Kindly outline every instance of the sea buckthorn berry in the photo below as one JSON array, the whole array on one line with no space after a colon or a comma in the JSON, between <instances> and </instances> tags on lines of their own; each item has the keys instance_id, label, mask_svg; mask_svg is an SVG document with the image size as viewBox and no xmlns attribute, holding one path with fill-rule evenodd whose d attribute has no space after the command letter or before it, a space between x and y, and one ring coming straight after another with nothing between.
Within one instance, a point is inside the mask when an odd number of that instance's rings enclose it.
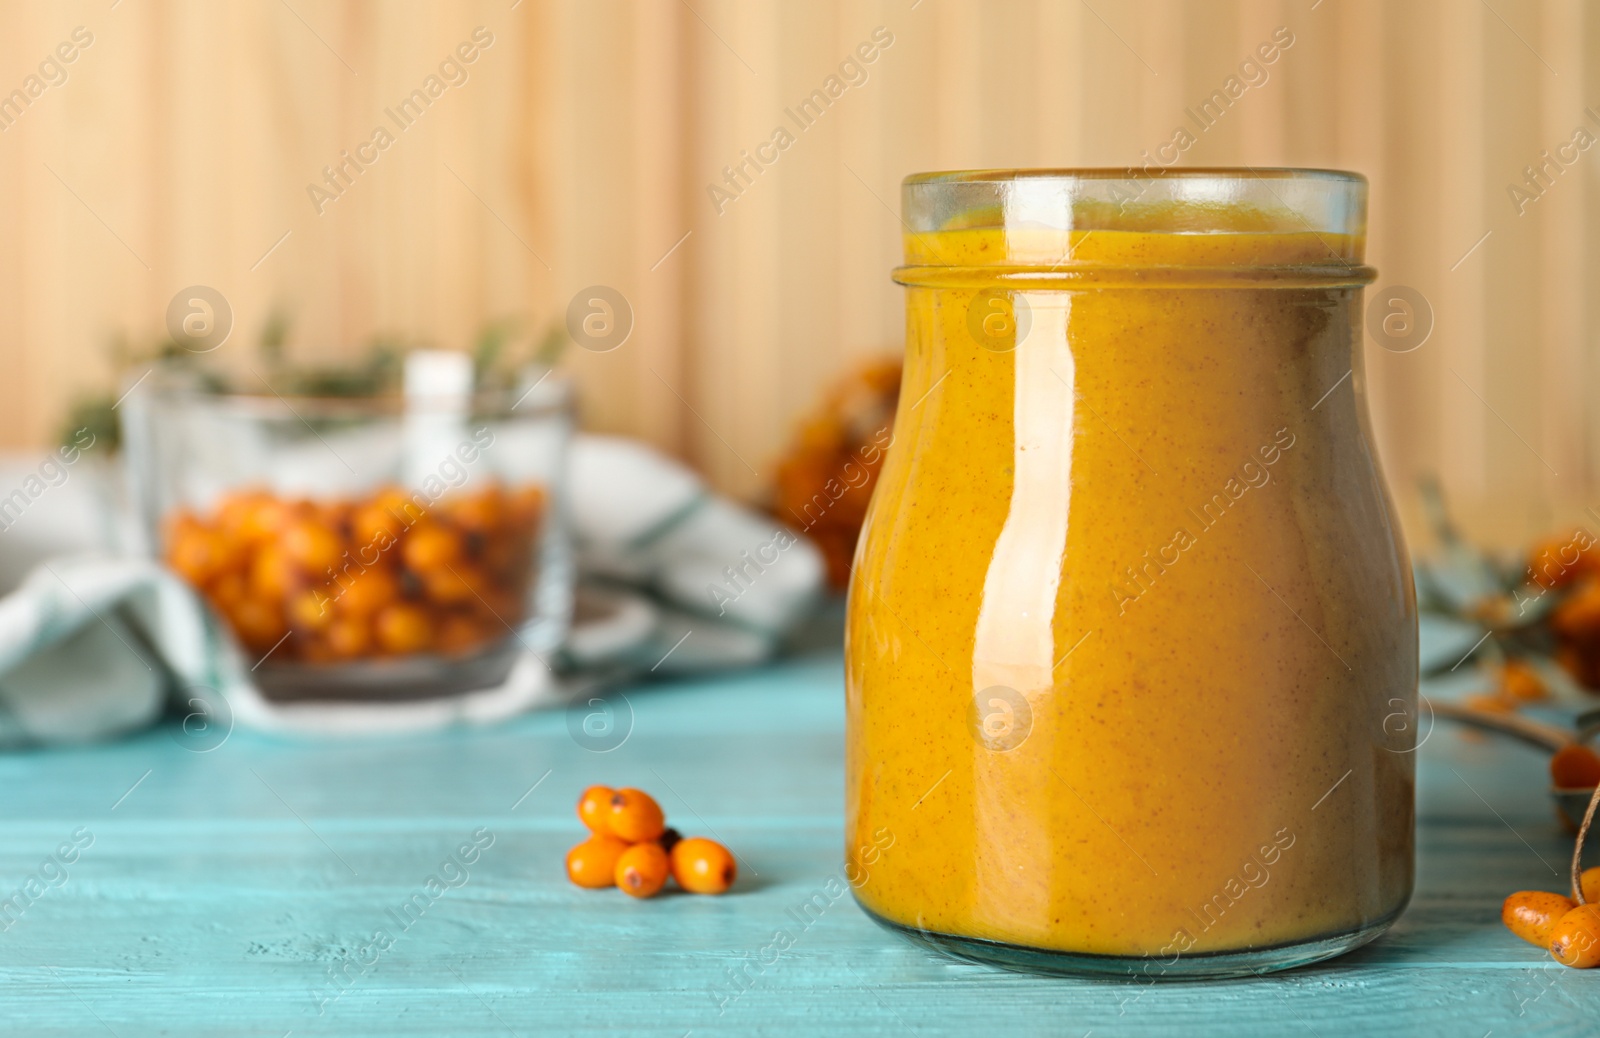
<instances>
[{"instance_id":1,"label":"sea buckthorn berry","mask_svg":"<svg viewBox=\"0 0 1600 1038\"><path fill-rule=\"evenodd\" d=\"M461 540L456 533L444 525L430 521L421 521L405 537L401 545L402 558L409 569L419 573L446 569L457 562L461 555Z\"/></svg>"},{"instance_id":2,"label":"sea buckthorn berry","mask_svg":"<svg viewBox=\"0 0 1600 1038\"><path fill-rule=\"evenodd\" d=\"M1592 788L1600 784L1600 756L1585 745L1575 743L1563 747L1554 754L1550 763L1550 772L1553 786L1564 789Z\"/></svg>"},{"instance_id":3,"label":"sea buckthorn berry","mask_svg":"<svg viewBox=\"0 0 1600 1038\"><path fill-rule=\"evenodd\" d=\"M355 506L345 500L324 501L313 506L313 515L342 542L351 533Z\"/></svg>"},{"instance_id":4,"label":"sea buckthorn berry","mask_svg":"<svg viewBox=\"0 0 1600 1038\"><path fill-rule=\"evenodd\" d=\"M426 611L417 606L402 602L389 606L379 613L374 624L376 639L380 648L391 654L408 654L424 651L431 646L433 639L432 623Z\"/></svg>"},{"instance_id":5,"label":"sea buckthorn berry","mask_svg":"<svg viewBox=\"0 0 1600 1038\"><path fill-rule=\"evenodd\" d=\"M226 540L214 532L193 522L181 525L173 535L168 557L169 566L191 583L198 586L206 583L226 567L228 560Z\"/></svg>"},{"instance_id":6,"label":"sea buckthorn berry","mask_svg":"<svg viewBox=\"0 0 1600 1038\"><path fill-rule=\"evenodd\" d=\"M1513 934L1529 943L1542 948L1549 948L1556 923L1576 906L1576 902L1564 895L1542 891L1518 891L1505 898L1502 910L1502 921Z\"/></svg>"},{"instance_id":7,"label":"sea buckthorn berry","mask_svg":"<svg viewBox=\"0 0 1600 1038\"><path fill-rule=\"evenodd\" d=\"M1547 698L1547 692L1545 684L1538 672L1527 662L1519 660L1511 660L1504 665L1499 676L1499 689L1502 696L1512 701L1527 702L1538 701Z\"/></svg>"},{"instance_id":8,"label":"sea buckthorn berry","mask_svg":"<svg viewBox=\"0 0 1600 1038\"><path fill-rule=\"evenodd\" d=\"M647 793L633 788L621 788L613 793L606 816L608 830L631 843L639 843L657 840L663 833L665 828L663 812L656 801Z\"/></svg>"},{"instance_id":9,"label":"sea buckthorn berry","mask_svg":"<svg viewBox=\"0 0 1600 1038\"><path fill-rule=\"evenodd\" d=\"M1595 570L1595 542L1584 530L1576 528L1539 542L1530 553L1528 567L1533 582L1547 589L1557 589L1565 586L1577 578Z\"/></svg>"},{"instance_id":10,"label":"sea buckthorn berry","mask_svg":"<svg viewBox=\"0 0 1600 1038\"><path fill-rule=\"evenodd\" d=\"M265 498L264 492L258 491L239 490L226 495L219 501L214 513L220 526L230 534L239 532L250 510L256 502Z\"/></svg>"},{"instance_id":11,"label":"sea buckthorn berry","mask_svg":"<svg viewBox=\"0 0 1600 1038\"><path fill-rule=\"evenodd\" d=\"M591 832L598 834L608 834L610 830L607 823L611 801L614 791L610 786L594 785L585 789L577 802L577 813L579 818Z\"/></svg>"},{"instance_id":12,"label":"sea buckthorn berry","mask_svg":"<svg viewBox=\"0 0 1600 1038\"><path fill-rule=\"evenodd\" d=\"M250 566L249 582L251 593L260 598L273 601L280 601L286 598L295 590L301 579L295 565L286 552L274 545L266 545L255 554Z\"/></svg>"},{"instance_id":13,"label":"sea buckthorn berry","mask_svg":"<svg viewBox=\"0 0 1600 1038\"><path fill-rule=\"evenodd\" d=\"M366 549L368 557L374 552L382 552L393 546L399 539L405 527L402 508L405 502L404 495L397 492L385 492L375 499L356 508L351 515L351 533L355 546L359 549Z\"/></svg>"},{"instance_id":14,"label":"sea buckthorn berry","mask_svg":"<svg viewBox=\"0 0 1600 1038\"><path fill-rule=\"evenodd\" d=\"M626 849L616 861L615 872L615 884L631 897L648 898L659 892L665 884L670 872L670 865L667 854L655 842L637 843Z\"/></svg>"},{"instance_id":15,"label":"sea buckthorn berry","mask_svg":"<svg viewBox=\"0 0 1600 1038\"><path fill-rule=\"evenodd\" d=\"M1575 638L1584 637L1600 630L1600 581L1588 576L1551 613L1550 624L1560 634Z\"/></svg>"},{"instance_id":16,"label":"sea buckthorn berry","mask_svg":"<svg viewBox=\"0 0 1600 1038\"><path fill-rule=\"evenodd\" d=\"M1587 904L1573 908L1563 915L1554 927L1549 945L1550 954L1558 963L1575 968L1592 968L1600 964L1600 905Z\"/></svg>"},{"instance_id":17,"label":"sea buckthorn berry","mask_svg":"<svg viewBox=\"0 0 1600 1038\"><path fill-rule=\"evenodd\" d=\"M346 618L338 618L330 625L325 635L326 644L330 653L337 658L352 659L365 655L370 651L372 640L369 624L364 619Z\"/></svg>"},{"instance_id":18,"label":"sea buckthorn berry","mask_svg":"<svg viewBox=\"0 0 1600 1038\"><path fill-rule=\"evenodd\" d=\"M397 487L391 487L378 493L372 502L399 520L401 529L409 528L428 514L430 501L426 492L419 491L409 494Z\"/></svg>"},{"instance_id":19,"label":"sea buckthorn berry","mask_svg":"<svg viewBox=\"0 0 1600 1038\"><path fill-rule=\"evenodd\" d=\"M222 574L207 588L207 597L218 609L226 612L248 595L248 588L244 575L235 571Z\"/></svg>"},{"instance_id":20,"label":"sea buckthorn berry","mask_svg":"<svg viewBox=\"0 0 1600 1038\"><path fill-rule=\"evenodd\" d=\"M247 648L256 651L265 651L275 646L288 631L281 611L277 605L254 597L246 597L235 603L229 612L228 617L235 632Z\"/></svg>"},{"instance_id":21,"label":"sea buckthorn berry","mask_svg":"<svg viewBox=\"0 0 1600 1038\"><path fill-rule=\"evenodd\" d=\"M1584 869L1580 877L1580 887L1586 902L1600 902L1600 866Z\"/></svg>"},{"instance_id":22,"label":"sea buckthorn berry","mask_svg":"<svg viewBox=\"0 0 1600 1038\"><path fill-rule=\"evenodd\" d=\"M332 624L334 617L332 602L328 594L318 589L310 589L295 595L288 609L291 625L296 631L307 632L320 632L325 630Z\"/></svg>"},{"instance_id":23,"label":"sea buckthorn berry","mask_svg":"<svg viewBox=\"0 0 1600 1038\"><path fill-rule=\"evenodd\" d=\"M451 499L448 503L447 510L451 519L465 530L481 533L490 532L502 522L506 509L504 493L498 485L491 485L480 492Z\"/></svg>"},{"instance_id":24,"label":"sea buckthorn berry","mask_svg":"<svg viewBox=\"0 0 1600 1038\"><path fill-rule=\"evenodd\" d=\"M265 542L274 539L292 518L291 509L262 490L245 493L231 499L222 506L220 517L223 528L238 540L248 544Z\"/></svg>"},{"instance_id":25,"label":"sea buckthorn berry","mask_svg":"<svg viewBox=\"0 0 1600 1038\"><path fill-rule=\"evenodd\" d=\"M576 885L589 889L600 889L616 885L619 874L619 859L630 849L625 842L613 836L602 834L596 834L571 848L566 857L566 870L569 880Z\"/></svg>"},{"instance_id":26,"label":"sea buckthorn berry","mask_svg":"<svg viewBox=\"0 0 1600 1038\"><path fill-rule=\"evenodd\" d=\"M720 894L728 890L736 879L737 869L734 857L724 846L710 839L696 837L680 840L674 847L671 854L672 873L679 886L688 891L700 894Z\"/></svg>"},{"instance_id":27,"label":"sea buckthorn berry","mask_svg":"<svg viewBox=\"0 0 1600 1038\"><path fill-rule=\"evenodd\" d=\"M370 616L394 602L400 595L400 581L390 570L374 566L351 577L342 589L335 584L333 596L336 600L336 605L341 614L356 617Z\"/></svg>"},{"instance_id":28,"label":"sea buckthorn berry","mask_svg":"<svg viewBox=\"0 0 1600 1038\"><path fill-rule=\"evenodd\" d=\"M306 571L320 578L339 563L344 548L341 538L324 524L314 519L301 519L289 525L283 534L281 542L283 549L289 557Z\"/></svg>"},{"instance_id":29,"label":"sea buckthorn berry","mask_svg":"<svg viewBox=\"0 0 1600 1038\"><path fill-rule=\"evenodd\" d=\"M480 570L466 562L446 568L423 572L422 579L426 595L434 602L449 605L474 602L481 590L489 583Z\"/></svg>"}]
</instances>

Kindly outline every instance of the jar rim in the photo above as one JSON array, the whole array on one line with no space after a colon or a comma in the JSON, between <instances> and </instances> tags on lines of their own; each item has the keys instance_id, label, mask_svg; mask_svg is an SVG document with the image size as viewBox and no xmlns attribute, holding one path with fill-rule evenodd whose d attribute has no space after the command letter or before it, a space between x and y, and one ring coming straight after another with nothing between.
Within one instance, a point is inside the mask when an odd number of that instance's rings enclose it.
<instances>
[{"instance_id":1,"label":"jar rim","mask_svg":"<svg viewBox=\"0 0 1600 1038\"><path fill-rule=\"evenodd\" d=\"M1299 179L1336 181L1367 186L1368 178L1357 172L1331 168L1305 167L1187 166L1152 169L1148 167L1064 167L963 169L915 173L903 178L903 186L930 184L986 183L1053 180L1057 181L1144 180L1186 179L1190 180L1232 178L1243 180L1276 179Z\"/></svg>"},{"instance_id":2,"label":"jar rim","mask_svg":"<svg viewBox=\"0 0 1600 1038\"><path fill-rule=\"evenodd\" d=\"M1046 265L1053 269L1083 261L1105 264L1245 267L1336 263L1355 266L1364 259L1368 181L1362 174L1330 169L1196 167L1154 170L1129 168L955 170L912 174L902 182L902 202L907 266ZM961 248L957 238L984 238ZM1293 239L1313 239L1309 251Z\"/></svg>"}]
</instances>

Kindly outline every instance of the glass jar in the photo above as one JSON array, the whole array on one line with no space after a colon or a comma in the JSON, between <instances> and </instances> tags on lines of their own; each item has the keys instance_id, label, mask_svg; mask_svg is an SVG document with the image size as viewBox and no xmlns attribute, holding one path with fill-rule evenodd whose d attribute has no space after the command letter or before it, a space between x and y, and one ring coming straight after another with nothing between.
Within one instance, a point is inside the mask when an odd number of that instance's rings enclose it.
<instances>
[{"instance_id":1,"label":"glass jar","mask_svg":"<svg viewBox=\"0 0 1600 1038\"><path fill-rule=\"evenodd\" d=\"M125 459L147 549L198 590L234 638L264 695L273 700L417 699L472 691L502 683L525 651L542 658L561 643L572 611L573 568L564 516L566 461L572 423L569 383L550 372L536 372L504 392L345 398L211 392L185 371L156 370L122 404Z\"/></svg>"},{"instance_id":2,"label":"glass jar","mask_svg":"<svg viewBox=\"0 0 1600 1038\"><path fill-rule=\"evenodd\" d=\"M1366 180L1327 170L1217 170L1132 174L1119 171L992 171L911 176L903 185L908 350L893 439L857 551L847 624L847 868L859 903L885 926L957 956L1033 971L1222 977L1305 964L1371 941L1399 915L1412 892L1417 654L1415 600L1406 551L1372 448L1360 355Z\"/></svg>"}]
</instances>

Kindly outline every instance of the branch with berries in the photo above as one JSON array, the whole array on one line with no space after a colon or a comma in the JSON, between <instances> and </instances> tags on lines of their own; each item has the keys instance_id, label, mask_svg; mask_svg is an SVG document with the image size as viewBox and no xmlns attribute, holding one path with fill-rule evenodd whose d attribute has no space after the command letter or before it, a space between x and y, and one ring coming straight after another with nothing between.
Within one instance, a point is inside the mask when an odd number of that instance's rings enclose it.
<instances>
[{"instance_id":1,"label":"branch with berries","mask_svg":"<svg viewBox=\"0 0 1600 1038\"><path fill-rule=\"evenodd\" d=\"M1450 519L1437 483L1425 481L1421 490L1424 505L1439 548L1435 556L1414 565L1420 614L1482 633L1475 644L1459 660L1439 660L1423 671L1423 679L1444 677L1470 662L1476 665L1491 691L1468 698L1467 705L1484 712L1508 714L1528 704L1554 700L1575 705L1591 705L1600 694L1600 538L1579 527L1540 540L1528 554L1502 558L1466 542Z\"/></svg>"},{"instance_id":2,"label":"branch with berries","mask_svg":"<svg viewBox=\"0 0 1600 1038\"><path fill-rule=\"evenodd\" d=\"M1560 964L1578 968L1600 967L1600 867L1582 868L1583 849L1600 802L1600 757L1587 743L1600 732L1600 707L1581 710L1570 730L1520 715L1521 708L1536 703L1592 704L1600 690L1600 538L1579 527L1540 540L1525 557L1499 558L1466 542L1450 519L1437 484L1429 480L1422 486L1422 498L1440 550L1435 558L1415 565L1419 613L1462 629L1481 631L1479 639L1454 663L1442 658L1423 670L1423 678L1442 678L1472 661L1491 689L1453 703L1424 699L1435 716L1515 738L1550 752L1551 792L1562 819L1575 834L1567 894L1534 890L1517 891L1504 900L1501 919L1513 934L1545 950Z\"/></svg>"}]
</instances>

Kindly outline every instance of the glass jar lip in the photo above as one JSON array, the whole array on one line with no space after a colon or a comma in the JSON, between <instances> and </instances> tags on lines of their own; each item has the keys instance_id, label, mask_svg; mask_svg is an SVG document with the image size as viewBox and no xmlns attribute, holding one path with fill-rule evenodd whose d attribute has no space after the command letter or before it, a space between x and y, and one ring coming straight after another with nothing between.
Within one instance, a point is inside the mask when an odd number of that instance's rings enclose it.
<instances>
[{"instance_id":1,"label":"glass jar lip","mask_svg":"<svg viewBox=\"0 0 1600 1038\"><path fill-rule=\"evenodd\" d=\"M1365 249L1368 180L1359 173L1328 169L1233 167L1189 167L1168 169L1113 168L960 170L911 174L901 184L906 266L1045 266L1052 270L1098 265L1143 267L1155 264L1249 268L1280 265L1360 265Z\"/></svg>"},{"instance_id":2,"label":"glass jar lip","mask_svg":"<svg viewBox=\"0 0 1600 1038\"><path fill-rule=\"evenodd\" d=\"M903 188L931 184L989 183L1055 180L1061 182L1119 180L1194 180L1234 178L1243 181L1267 179L1296 179L1333 181L1365 186L1369 184L1367 176L1353 171L1315 167L1185 166L1152 170L1140 167L1059 167L970 169L923 172L909 175L902 181Z\"/></svg>"}]
</instances>

